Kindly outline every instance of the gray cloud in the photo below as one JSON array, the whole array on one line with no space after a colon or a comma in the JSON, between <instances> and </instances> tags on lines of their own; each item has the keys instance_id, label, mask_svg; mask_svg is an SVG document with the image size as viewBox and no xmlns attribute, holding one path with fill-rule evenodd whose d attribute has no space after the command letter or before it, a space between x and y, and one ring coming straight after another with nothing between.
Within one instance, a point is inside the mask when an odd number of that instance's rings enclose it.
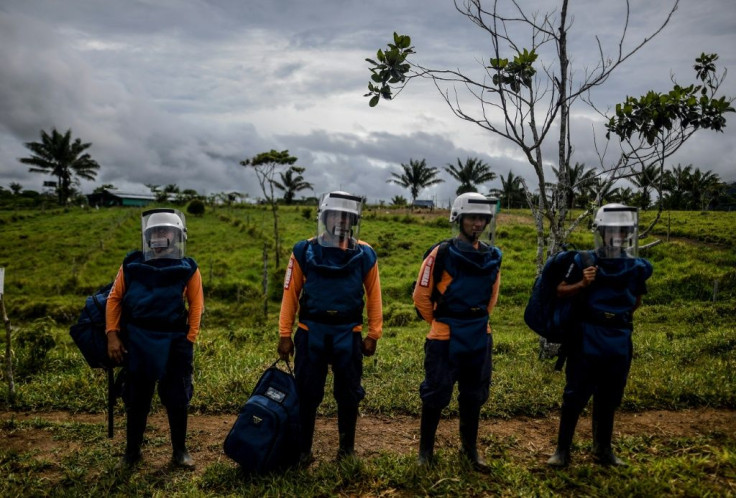
<instances>
[{"instance_id":1,"label":"gray cloud","mask_svg":"<svg viewBox=\"0 0 736 498\"><path fill-rule=\"evenodd\" d=\"M252 173L237 163L269 149L288 149L297 156L317 194L338 187L376 199L408 194L385 180L411 159L426 159L428 164L442 168L458 158L479 157L504 176L510 169L531 181L531 170L512 145L452 116L429 81L415 81L397 100L370 110L364 95L369 75L365 60L390 41L393 30L412 35L418 61L437 68L458 68L479 75L490 51L487 36L455 11L451 1L430 0L365 2L340 0L251 2L190 0L178 2L104 2L81 0L31 2L8 0L0 8L0 181L3 187L14 181L36 190L47 178L30 172L16 159L28 154L22 143L39 139L39 130L72 129L74 136L94 144L90 151L102 166L97 182L81 184L85 192L104 182L128 189L145 190L144 184L174 184L206 193L237 191L256 197L261 193ZM729 0L704 0L695 4L683 2L668 29L626 64L594 96L604 109L629 96L671 87L671 73L680 81L691 82L693 60L701 52L719 52L721 67L734 67L736 56L729 48L736 43L736 13ZM607 49L616 47L621 5L573 6L574 33L571 37L572 62L577 75L596 64L596 34ZM731 122L725 133L701 132L670 161L713 170L726 180L736 180L733 162L736 124ZM576 140L575 160L593 166L597 162L590 131L601 122L590 111L578 106L572 125ZM660 4L637 5L629 29L635 41L662 17ZM423 197L450 198L456 186L443 172L446 182L419 194ZM726 79L724 94L736 96L736 83ZM550 2L533 3L541 11Z\"/></svg>"}]
</instances>

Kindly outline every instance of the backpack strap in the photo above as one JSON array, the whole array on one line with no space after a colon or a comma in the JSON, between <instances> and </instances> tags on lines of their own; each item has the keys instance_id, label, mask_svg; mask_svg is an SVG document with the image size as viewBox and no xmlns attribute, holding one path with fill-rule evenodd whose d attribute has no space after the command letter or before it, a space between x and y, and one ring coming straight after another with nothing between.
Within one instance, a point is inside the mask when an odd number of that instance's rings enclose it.
<instances>
[{"instance_id":1,"label":"backpack strap","mask_svg":"<svg viewBox=\"0 0 736 498\"><path fill-rule=\"evenodd\" d=\"M443 300L443 297L437 289L437 285L441 279L445 268L445 259L452 239L446 239L437 244L437 252L435 258L433 269L433 289L431 295L431 300L434 302L439 302Z\"/></svg>"},{"instance_id":2,"label":"backpack strap","mask_svg":"<svg viewBox=\"0 0 736 498\"><path fill-rule=\"evenodd\" d=\"M595 263L595 258L592 253L591 251L581 251L579 252L581 259L581 261L583 265L583 269L594 265Z\"/></svg>"}]
</instances>

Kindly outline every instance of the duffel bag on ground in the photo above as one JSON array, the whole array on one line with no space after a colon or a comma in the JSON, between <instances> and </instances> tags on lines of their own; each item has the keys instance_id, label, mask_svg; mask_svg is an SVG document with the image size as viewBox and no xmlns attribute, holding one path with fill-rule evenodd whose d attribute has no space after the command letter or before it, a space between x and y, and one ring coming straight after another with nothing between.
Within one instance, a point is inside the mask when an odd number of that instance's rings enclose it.
<instances>
[{"instance_id":1,"label":"duffel bag on ground","mask_svg":"<svg viewBox=\"0 0 736 498\"><path fill-rule=\"evenodd\" d=\"M245 473L265 473L298 464L300 440L299 405L294 375L287 361L288 372L276 367L280 360L276 360L262 375L248 400L241 409L235 423L224 441L224 450L226 455L238 463Z\"/></svg>"}]
</instances>

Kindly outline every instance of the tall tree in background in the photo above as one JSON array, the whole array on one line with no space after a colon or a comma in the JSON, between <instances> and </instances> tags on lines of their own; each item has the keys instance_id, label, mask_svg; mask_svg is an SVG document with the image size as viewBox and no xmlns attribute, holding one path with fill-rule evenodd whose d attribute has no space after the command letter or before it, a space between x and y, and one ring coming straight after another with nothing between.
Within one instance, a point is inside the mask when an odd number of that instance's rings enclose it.
<instances>
[{"instance_id":1,"label":"tall tree in background","mask_svg":"<svg viewBox=\"0 0 736 498\"><path fill-rule=\"evenodd\" d=\"M586 62L582 56L571 57L568 51L568 36L575 25L568 16L569 0L557 0L558 10L546 13L524 11L520 3L512 0L455 0L455 8L486 35L491 51L476 58L481 66L479 76L456 69L426 67L411 60L416 54L409 36L396 34L385 50L378 50L376 60L368 59L371 80L368 85L369 106L376 106L381 99L390 100L416 78L430 79L438 89L441 97L456 116L514 144L535 172L539 194L535 196L522 178L527 202L534 217L538 241L536 259L540 271L546 255L556 252L574 229L593 211L591 206L571 222L566 221L568 210L565 193L571 185L564 165L571 163L574 148L570 125L571 107L582 103L597 111L596 105L590 98L596 88L605 84L611 74L665 28L678 6L679 0L670 0L660 11L661 16L653 31L634 40L630 1L623 2L619 34L609 50L598 36L590 40L597 46L595 58ZM676 84L672 92L672 105L661 108L655 98L645 98L616 106L616 116L610 117L602 112L609 138L618 139L620 146L612 160L600 153L600 175L608 185L631 175L633 167L655 161L660 165L699 128L719 130L725 125L724 113L732 111L731 102L715 96L723 77L716 77L712 56L696 63L696 73L702 84L686 89L706 92L696 98ZM555 162L561 174L549 196L544 167ZM545 150L557 150L554 160L545 157ZM652 151L650 139L664 146ZM582 67L572 67L571 60L582 61ZM474 109L469 103L474 100L478 103Z\"/></svg>"},{"instance_id":2,"label":"tall tree in background","mask_svg":"<svg viewBox=\"0 0 736 498\"><path fill-rule=\"evenodd\" d=\"M671 169L665 171L663 181L663 194L665 207L669 209L680 210L687 209L689 199L688 192L688 188L693 167L692 164L685 166L678 164Z\"/></svg>"},{"instance_id":3,"label":"tall tree in background","mask_svg":"<svg viewBox=\"0 0 736 498\"><path fill-rule=\"evenodd\" d=\"M720 190L726 188L721 182L719 176L711 171L706 171L702 172L699 168L695 168L690 180L690 194L695 203L695 208L701 211L705 211L713 200L718 196Z\"/></svg>"},{"instance_id":4,"label":"tall tree in background","mask_svg":"<svg viewBox=\"0 0 736 498\"><path fill-rule=\"evenodd\" d=\"M412 205L414 204L420 191L427 187L443 182L445 180L436 177L439 171L436 167L427 166L425 158L420 161L410 159L408 164L401 163L402 173L391 173L391 178L387 179L387 183L394 183L410 190Z\"/></svg>"},{"instance_id":5,"label":"tall tree in background","mask_svg":"<svg viewBox=\"0 0 736 498\"><path fill-rule=\"evenodd\" d=\"M636 195L635 204L639 207L646 210L650 207L652 201L651 196L653 191L657 192L659 198L661 191L661 177L658 165L654 164L646 165L642 164L639 171L629 179L640 190Z\"/></svg>"},{"instance_id":6,"label":"tall tree in background","mask_svg":"<svg viewBox=\"0 0 736 498\"><path fill-rule=\"evenodd\" d=\"M513 207L522 207L525 202L525 197L523 187L521 183L521 178L515 175L510 169L506 177L502 176L500 178L502 185L502 189L491 192L495 195L499 195L503 205L504 203L507 209L511 209Z\"/></svg>"},{"instance_id":7,"label":"tall tree in background","mask_svg":"<svg viewBox=\"0 0 736 498\"><path fill-rule=\"evenodd\" d=\"M555 190L564 196L563 202L565 203L566 208L571 209L575 207L576 197L584 195L588 186L591 184L595 177L595 169L585 169L585 164L577 163L573 166L567 164L563 166L564 172L557 168L552 168L558 180L566 176L567 180L565 188Z\"/></svg>"},{"instance_id":8,"label":"tall tree in background","mask_svg":"<svg viewBox=\"0 0 736 498\"><path fill-rule=\"evenodd\" d=\"M276 269L280 266L280 238L278 230L278 207L274 192L276 174L280 168L287 166L289 167L293 166L297 159L289 154L288 150L278 151L272 149L272 151L261 153L251 158L239 162L240 166L252 168L256 174L260 186L266 202L270 205L273 217L275 264Z\"/></svg>"},{"instance_id":9,"label":"tall tree in background","mask_svg":"<svg viewBox=\"0 0 736 498\"><path fill-rule=\"evenodd\" d=\"M464 164L457 157L457 167L449 162L445 169L451 176L461 184L456 190L456 196L468 192L477 192L481 184L494 180L496 177L496 173L491 171L491 167L478 158L467 158Z\"/></svg>"},{"instance_id":10,"label":"tall tree in background","mask_svg":"<svg viewBox=\"0 0 736 498\"><path fill-rule=\"evenodd\" d=\"M30 172L48 174L57 177L57 182L55 188L59 205L66 204L73 191L72 185L79 183L79 178L94 180L100 167L98 163L91 158L90 154L85 152L92 144L83 142L78 138L72 141L70 128L66 133L60 134L54 127L50 135L41 129L41 142L28 142L23 145L33 153L30 157L20 158L21 163L31 165Z\"/></svg>"},{"instance_id":11,"label":"tall tree in background","mask_svg":"<svg viewBox=\"0 0 736 498\"><path fill-rule=\"evenodd\" d=\"M287 205L292 204L296 193L303 190L313 190L313 185L305 180L302 174L305 170L305 167L292 166L284 172L279 172L280 181L274 181L274 186L280 190L284 191L284 200Z\"/></svg>"}]
</instances>

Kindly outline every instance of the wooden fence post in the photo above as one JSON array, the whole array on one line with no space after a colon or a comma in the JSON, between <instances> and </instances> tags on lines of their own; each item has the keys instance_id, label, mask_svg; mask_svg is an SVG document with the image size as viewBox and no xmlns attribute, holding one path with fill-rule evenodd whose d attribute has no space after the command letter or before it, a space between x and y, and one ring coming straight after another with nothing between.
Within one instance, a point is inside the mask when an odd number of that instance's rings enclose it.
<instances>
[{"instance_id":1,"label":"wooden fence post","mask_svg":"<svg viewBox=\"0 0 736 498\"><path fill-rule=\"evenodd\" d=\"M12 335L12 329L10 321L7 315L3 297L4 295L4 268L0 268L0 309L4 323L6 332L6 351L5 355L6 361L6 374L8 381L8 402L12 404L14 402L15 394L15 388L13 376L12 355L11 341Z\"/></svg>"},{"instance_id":2,"label":"wooden fence post","mask_svg":"<svg viewBox=\"0 0 736 498\"><path fill-rule=\"evenodd\" d=\"M263 251L263 275L262 279L263 299L263 313L264 319L268 319L268 253L267 255L268 244L264 242Z\"/></svg>"}]
</instances>

